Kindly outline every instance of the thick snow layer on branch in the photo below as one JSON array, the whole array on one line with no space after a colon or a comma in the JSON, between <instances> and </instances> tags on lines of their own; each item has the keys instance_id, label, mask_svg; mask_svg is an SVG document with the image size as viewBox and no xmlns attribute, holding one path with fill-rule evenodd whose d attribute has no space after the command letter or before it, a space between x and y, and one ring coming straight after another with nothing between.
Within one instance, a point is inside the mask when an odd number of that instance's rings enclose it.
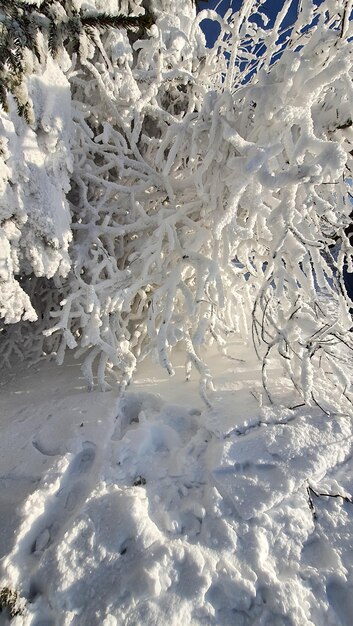
<instances>
[{"instance_id":1,"label":"thick snow layer on branch","mask_svg":"<svg viewBox=\"0 0 353 626\"><path fill-rule=\"evenodd\" d=\"M14 102L10 102L10 111L1 117L2 136L1 143L2 147L0 173L2 177L2 195L0 201L0 220L2 272L0 282L1 296L0 303L1 311L6 323L18 322L21 318L35 320L36 314L18 279L33 273L37 276L51 277L57 274L66 276L71 266L68 249L71 238L71 217L65 194L70 190L69 177L72 166L71 150L69 145L72 125L71 100L69 83L56 63L48 56L45 70L38 74L34 74L27 79L27 87L33 103L34 122L31 126L17 115Z\"/></svg>"},{"instance_id":2,"label":"thick snow layer on branch","mask_svg":"<svg viewBox=\"0 0 353 626\"><path fill-rule=\"evenodd\" d=\"M45 327L47 349L55 349L60 363L68 347L86 355L83 368L90 387L97 373L99 385L105 389L107 374L112 371L127 385L137 362L152 351L171 375L174 347L184 347L188 377L192 366L200 373L202 394L206 400L213 383L200 351L203 344L216 342L223 351L230 332L249 336L251 314L253 340L263 359L263 382L271 399L266 370L275 351L282 357L295 388L301 389L306 402L315 402L313 370L335 356L335 344L342 341L351 324L342 272L345 262L351 267L352 248L344 232L352 209L346 188L352 161L352 84L351 22L328 0L317 7L304 0L293 29L282 27L291 2L285 2L273 29L267 29L257 2L247 1L238 13L229 12L221 22L221 33L213 50L207 52L198 22L216 16L206 10L196 18L193 5L154 1L151 8L155 22L143 37L116 30L81 35L79 55L72 55L70 67L64 54L60 69L50 60L43 75L38 71L27 80L37 126L30 128L22 124L10 153L21 155L18 184L21 222L10 242L11 280L29 273L55 279L52 322ZM16 321L22 314L34 318L28 299L15 311L6 313L5 321ZM121 3L121 9L142 13L142 4ZM4 181L15 175L5 158ZM10 134L15 121L4 116ZM69 256L70 218L73 236ZM109 11L117 10L116 2L109 3ZM15 193L12 183L6 193Z\"/></svg>"}]
</instances>

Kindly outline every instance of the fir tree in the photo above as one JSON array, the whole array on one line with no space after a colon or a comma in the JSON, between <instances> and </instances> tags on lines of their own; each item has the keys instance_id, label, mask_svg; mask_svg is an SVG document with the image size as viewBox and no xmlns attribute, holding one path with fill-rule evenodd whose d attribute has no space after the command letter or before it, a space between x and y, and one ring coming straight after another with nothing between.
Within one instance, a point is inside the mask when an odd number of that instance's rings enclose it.
<instances>
[{"instance_id":1,"label":"fir tree","mask_svg":"<svg viewBox=\"0 0 353 626\"><path fill-rule=\"evenodd\" d=\"M55 56L59 49L63 47L71 51L78 51L80 38L83 32L93 37L95 29L102 31L112 28L144 32L153 24L153 16L147 12L143 16L117 15L111 15L107 13L99 13L91 14L73 9L71 0L45 0L38 6L25 2L9 0L0 0L0 104L7 111L7 93L12 92L18 106L18 113L29 121L28 110L29 106L28 102L23 102L19 96L18 91L26 71L25 55L26 51L33 53L40 63L41 56L38 38L40 32L43 36L50 53Z\"/></svg>"}]
</instances>

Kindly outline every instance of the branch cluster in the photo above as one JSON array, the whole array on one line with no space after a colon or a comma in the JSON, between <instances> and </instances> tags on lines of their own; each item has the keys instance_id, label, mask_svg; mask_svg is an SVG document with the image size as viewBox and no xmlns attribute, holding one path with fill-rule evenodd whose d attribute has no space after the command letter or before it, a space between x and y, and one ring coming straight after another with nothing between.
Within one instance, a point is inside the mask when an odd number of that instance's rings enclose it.
<instances>
[{"instance_id":1,"label":"branch cluster","mask_svg":"<svg viewBox=\"0 0 353 626\"><path fill-rule=\"evenodd\" d=\"M352 349L345 336L350 326L349 301L342 278L345 263L352 269L352 249L345 233L351 211L348 195L352 162L352 97L351 22L328 1L318 7L303 1L295 24L289 29L281 27L291 3L287 1L273 28L268 28L261 2L244 2L239 12L222 17L207 9L196 16L191 4L178 11L173 2L154 2L155 21L144 38L116 29L95 29L94 43L84 27L77 54L57 61L63 92L56 92L59 109L53 103L53 91L45 93L45 111L39 107L34 77L26 78L37 126L31 138L42 157L43 170L64 204L54 214L67 217L59 223L42 203L39 214L53 220L40 228L47 238L33 274L24 269L23 259L37 259L40 246L24 244L23 233L30 237L31 194L23 190L23 179L16 182L28 215L16 235L5 233L13 260L13 277L20 275L28 303L17 314L3 313L7 322L17 321L30 304L29 293L42 288L45 351L54 350L60 363L69 348L83 361L83 370L90 387L96 374L102 389L112 374L127 385L138 361L152 351L169 373L173 374L173 348L182 347L186 355L187 377L194 366L200 374L201 392L206 400L213 381L202 355L202 346L214 342L224 351L230 334L251 335L263 363L263 383L272 401L268 369L273 354L281 358L294 387L307 403L321 402L317 392L328 371L338 395L350 393L341 347ZM218 20L222 31L214 49L207 54L199 24L204 17ZM4 115L10 145L13 120ZM9 334L3 346L19 345ZM59 110L66 101L69 123ZM5 177L14 187L15 171ZM8 154L3 161L8 169L12 162ZM32 161L26 151L26 168Z\"/></svg>"}]
</instances>

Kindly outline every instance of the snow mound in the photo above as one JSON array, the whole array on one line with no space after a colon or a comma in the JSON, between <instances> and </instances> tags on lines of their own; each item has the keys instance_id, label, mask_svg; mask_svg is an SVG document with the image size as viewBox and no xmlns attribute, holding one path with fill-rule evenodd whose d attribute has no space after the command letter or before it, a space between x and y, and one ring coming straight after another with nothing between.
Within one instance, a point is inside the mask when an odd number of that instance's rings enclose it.
<instances>
[{"instance_id":1,"label":"snow mound","mask_svg":"<svg viewBox=\"0 0 353 626\"><path fill-rule=\"evenodd\" d=\"M77 382L78 366L69 363L62 368L49 364L9 382L2 401L2 440L0 444L0 516L9 521L2 535L2 584L18 592L25 608L12 622L16 626L112 626L135 624L278 626L351 625L353 618L353 566L351 557L353 529L353 505L342 497L330 497L317 494L348 496L353 490L351 415L341 413L330 418L317 407L259 406L260 373L246 348L231 368L225 357L211 357L216 384L212 409L201 407L195 383L184 383L180 368L172 382L161 379L159 370L152 363L144 364L129 392L87 393ZM277 376L279 388L286 397L286 380ZM0 623L8 623L3 612Z\"/></svg>"}]
</instances>

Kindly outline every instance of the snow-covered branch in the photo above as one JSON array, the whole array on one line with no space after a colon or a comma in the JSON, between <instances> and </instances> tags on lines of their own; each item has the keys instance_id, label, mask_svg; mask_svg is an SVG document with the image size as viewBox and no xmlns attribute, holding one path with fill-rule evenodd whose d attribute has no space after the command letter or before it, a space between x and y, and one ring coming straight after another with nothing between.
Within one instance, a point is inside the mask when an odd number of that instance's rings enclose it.
<instances>
[{"instance_id":1,"label":"snow-covered branch","mask_svg":"<svg viewBox=\"0 0 353 626\"><path fill-rule=\"evenodd\" d=\"M282 358L290 379L308 403L315 402L315 375L331 362L338 388L348 386L337 359L336 347L350 327L349 303L342 276L345 263L352 270L352 249L345 233L352 207L348 194L352 165L352 71L350 3L342 11L327 0L317 7L308 0L301 1L296 23L283 27L291 3L286 1L270 29L262 2L245 1L240 12L220 18L208 10L196 16L193 5L153 2L154 23L143 40L127 34L124 30L94 33L94 43L82 32L79 53L60 74L66 82L61 97L50 87L59 110L51 117L39 110L39 99L34 84L45 84L49 96L49 74L27 79L37 122L36 129L22 126L9 155L25 149L25 172L16 172L18 189L23 196L20 228L5 231L6 270L13 273L1 283L7 286L31 271L37 276L56 277L51 326L45 328L46 351L53 345L61 362L68 347L85 356L83 368L90 387L97 373L99 386L104 389L109 371L127 385L138 362L152 351L171 375L173 371L173 348L177 345L185 350L188 372L192 364L200 373L204 398L213 384L202 355L201 346L214 342L224 351L230 332L252 337L263 360L263 382L271 399L268 363L275 352ZM31 195L18 176L56 186L52 211L43 203L32 208ZM2 312L6 323L35 316L27 295L3 298L10 310ZM213 50L207 51L199 24L205 18L217 19L222 30ZM6 157L1 173L13 193L11 158ZM33 215L40 216L40 236L46 247L36 238ZM70 120L61 112L63 101L70 107ZM15 121L2 116L10 134ZM16 256L19 247L27 264L20 265ZM16 223L12 213L6 220Z\"/></svg>"}]
</instances>

